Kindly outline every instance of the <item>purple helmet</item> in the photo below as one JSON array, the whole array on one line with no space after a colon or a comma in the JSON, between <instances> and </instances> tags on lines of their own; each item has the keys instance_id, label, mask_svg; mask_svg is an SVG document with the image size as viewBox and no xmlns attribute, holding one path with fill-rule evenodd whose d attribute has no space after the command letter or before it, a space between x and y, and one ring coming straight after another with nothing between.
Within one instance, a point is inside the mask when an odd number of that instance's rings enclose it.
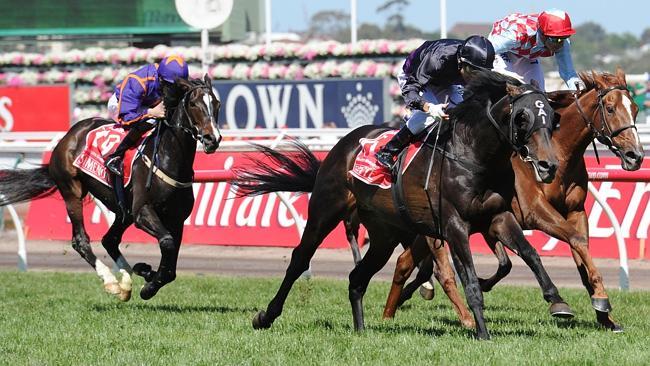
<instances>
[{"instance_id":1,"label":"purple helmet","mask_svg":"<svg viewBox=\"0 0 650 366\"><path fill-rule=\"evenodd\" d=\"M189 75L188 66L182 57L178 55L171 55L162 59L158 67L158 73L161 78L166 81L172 83L178 78L187 79Z\"/></svg>"}]
</instances>

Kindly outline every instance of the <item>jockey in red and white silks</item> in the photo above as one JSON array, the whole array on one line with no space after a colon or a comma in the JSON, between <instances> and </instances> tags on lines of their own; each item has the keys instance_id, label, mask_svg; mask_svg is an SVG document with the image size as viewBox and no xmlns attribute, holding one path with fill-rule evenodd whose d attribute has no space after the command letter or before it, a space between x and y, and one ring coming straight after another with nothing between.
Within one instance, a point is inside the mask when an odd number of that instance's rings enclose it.
<instances>
[{"instance_id":1,"label":"jockey in red and white silks","mask_svg":"<svg viewBox=\"0 0 650 366\"><path fill-rule=\"evenodd\" d=\"M584 84L575 71L571 56L570 36L575 33L568 14L561 10L553 9L537 14L527 14L514 13L494 23L492 30L488 37L495 49L497 55L494 64L494 70L505 70L519 74L527 84L533 79L538 82L542 90L544 90L544 76L539 57L549 57L554 55L558 66L558 70L561 77L570 89L575 89L576 82L583 88Z\"/></svg>"}]
</instances>

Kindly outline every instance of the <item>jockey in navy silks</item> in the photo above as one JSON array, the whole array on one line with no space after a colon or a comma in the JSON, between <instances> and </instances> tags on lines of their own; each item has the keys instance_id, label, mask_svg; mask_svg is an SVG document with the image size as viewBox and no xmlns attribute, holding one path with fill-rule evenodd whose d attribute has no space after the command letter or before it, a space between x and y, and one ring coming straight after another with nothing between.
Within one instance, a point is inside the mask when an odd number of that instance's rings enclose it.
<instances>
[{"instance_id":1,"label":"jockey in navy silks","mask_svg":"<svg viewBox=\"0 0 650 366\"><path fill-rule=\"evenodd\" d=\"M518 74L524 82L529 83L534 79L539 85L541 90L545 90L544 75L538 58L554 56L557 63L560 76L566 83L569 89L575 89L578 82L580 89L584 88L584 83L578 76L574 68L571 56L571 46L569 37L575 33L568 14L562 10L552 9L538 14L525 14L515 13L495 22L488 38L493 44L496 54L494 65L495 71L505 70Z\"/></svg>"},{"instance_id":2,"label":"jockey in navy silks","mask_svg":"<svg viewBox=\"0 0 650 366\"><path fill-rule=\"evenodd\" d=\"M105 165L110 172L121 177L123 173L123 166L122 161L127 150L134 148L143 135L155 126L155 119L165 117L165 107L162 101L162 89L164 84L173 84L177 78L187 79L189 75L188 66L184 59L176 54L163 58L159 64L149 64L142 67L129 74L116 86L115 91L108 103L109 116L116 121L118 125L125 129L128 133L112 154L107 157Z\"/></svg>"},{"instance_id":3,"label":"jockey in navy silks","mask_svg":"<svg viewBox=\"0 0 650 366\"><path fill-rule=\"evenodd\" d=\"M401 72L397 78L407 107L411 109L412 113L405 126L401 128L393 138L377 152L376 156L378 163L387 168L393 168L396 156L413 141L415 136L425 130L427 126L448 118L446 109L451 108L463 101L463 90L467 81L471 79L474 69L492 69L495 56L495 51L489 40L481 36L471 36L465 40L447 39L432 41L426 41L406 58Z\"/></svg>"}]
</instances>

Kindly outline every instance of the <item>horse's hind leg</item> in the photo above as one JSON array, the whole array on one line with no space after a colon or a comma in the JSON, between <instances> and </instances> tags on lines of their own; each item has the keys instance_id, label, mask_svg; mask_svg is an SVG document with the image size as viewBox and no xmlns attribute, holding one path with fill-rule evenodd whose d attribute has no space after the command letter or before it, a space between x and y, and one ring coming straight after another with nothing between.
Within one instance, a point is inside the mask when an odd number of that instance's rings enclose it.
<instances>
[{"instance_id":1,"label":"horse's hind leg","mask_svg":"<svg viewBox=\"0 0 650 366\"><path fill-rule=\"evenodd\" d=\"M393 230L384 223L378 223L368 220L364 220L364 224L368 230L371 242L371 245L361 261L352 271L349 276L349 298L351 303L355 330L359 331L364 329L363 298L370 280L387 262L400 239L411 242L415 236ZM401 283L403 286L404 280L409 277L405 277Z\"/></svg>"},{"instance_id":2,"label":"horse's hind leg","mask_svg":"<svg viewBox=\"0 0 650 366\"><path fill-rule=\"evenodd\" d=\"M341 192L331 191L315 191L309 202L308 219L300 242L293 252L283 280L276 294L267 307L266 311L260 311L254 316L252 324L255 329L270 328L275 319L281 315L285 301L294 283L309 266L310 261L319 245L344 217L346 207L344 202L339 199Z\"/></svg>"},{"instance_id":3,"label":"horse's hind leg","mask_svg":"<svg viewBox=\"0 0 650 366\"><path fill-rule=\"evenodd\" d=\"M353 255L353 259L356 266L361 260L361 256L358 241L359 228L360 224L356 208L351 208L353 209L349 209L343 221L345 229L346 237L350 246Z\"/></svg>"},{"instance_id":4,"label":"horse's hind leg","mask_svg":"<svg viewBox=\"0 0 650 366\"><path fill-rule=\"evenodd\" d=\"M415 264L419 262L428 263L432 266L432 261L429 248L422 236L418 236L418 238L398 257L394 273L392 285L387 299L383 314L383 319L393 318L395 314L397 307L403 303L403 289L404 284L409 277L416 266ZM432 268L427 279L431 276Z\"/></svg>"},{"instance_id":5,"label":"horse's hind leg","mask_svg":"<svg viewBox=\"0 0 650 366\"><path fill-rule=\"evenodd\" d=\"M120 217L116 217L113 223L101 241L103 246L107 252L115 262L122 276L119 282L120 292L118 298L122 301L129 301L131 297L132 287L132 280L131 276L133 272L131 267L126 260L120 251L119 246L121 242L124 231L131 225L132 221L130 217L124 220Z\"/></svg>"},{"instance_id":6,"label":"horse's hind leg","mask_svg":"<svg viewBox=\"0 0 650 366\"><path fill-rule=\"evenodd\" d=\"M117 280L111 271L109 267L96 257L91 248L90 241L84 226L83 217L83 202L82 200L85 195L80 182L71 180L64 184L58 184L61 194L64 199L68 215L71 221L72 227L72 247L95 269L98 276L102 279L104 286L104 290L108 293L119 296L121 291Z\"/></svg>"}]
</instances>

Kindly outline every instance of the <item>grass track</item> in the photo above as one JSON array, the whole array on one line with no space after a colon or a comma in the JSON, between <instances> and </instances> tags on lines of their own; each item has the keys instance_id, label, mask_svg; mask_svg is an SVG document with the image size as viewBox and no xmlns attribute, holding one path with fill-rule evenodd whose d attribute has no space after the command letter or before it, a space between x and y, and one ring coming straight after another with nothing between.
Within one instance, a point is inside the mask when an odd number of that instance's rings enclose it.
<instances>
[{"instance_id":1,"label":"grass track","mask_svg":"<svg viewBox=\"0 0 650 366\"><path fill-rule=\"evenodd\" d=\"M380 318L388 288L388 282L372 282L365 301L367 331L356 335L351 328L351 312L347 296L347 282L321 279L298 282L288 300L283 314L269 331L253 331L250 321L257 309L264 308L277 289L281 279L242 279L238 278L182 276L159 292L156 298L145 303L135 294L131 302L122 304L102 292L97 278L92 274L0 272L0 364L160 365L193 364L311 365L316 364L349 365L414 365L419 364L508 365L637 365L650 363L650 292L610 293L616 319L626 328L625 334L612 334L597 327L585 291L561 289L562 294L576 312L576 320L569 322L551 320L539 289L501 286L486 295L486 315L492 341L474 341L469 332L461 328L447 300L439 289L432 303L414 297L407 309L398 313L396 321L384 322Z\"/></svg>"}]
</instances>

